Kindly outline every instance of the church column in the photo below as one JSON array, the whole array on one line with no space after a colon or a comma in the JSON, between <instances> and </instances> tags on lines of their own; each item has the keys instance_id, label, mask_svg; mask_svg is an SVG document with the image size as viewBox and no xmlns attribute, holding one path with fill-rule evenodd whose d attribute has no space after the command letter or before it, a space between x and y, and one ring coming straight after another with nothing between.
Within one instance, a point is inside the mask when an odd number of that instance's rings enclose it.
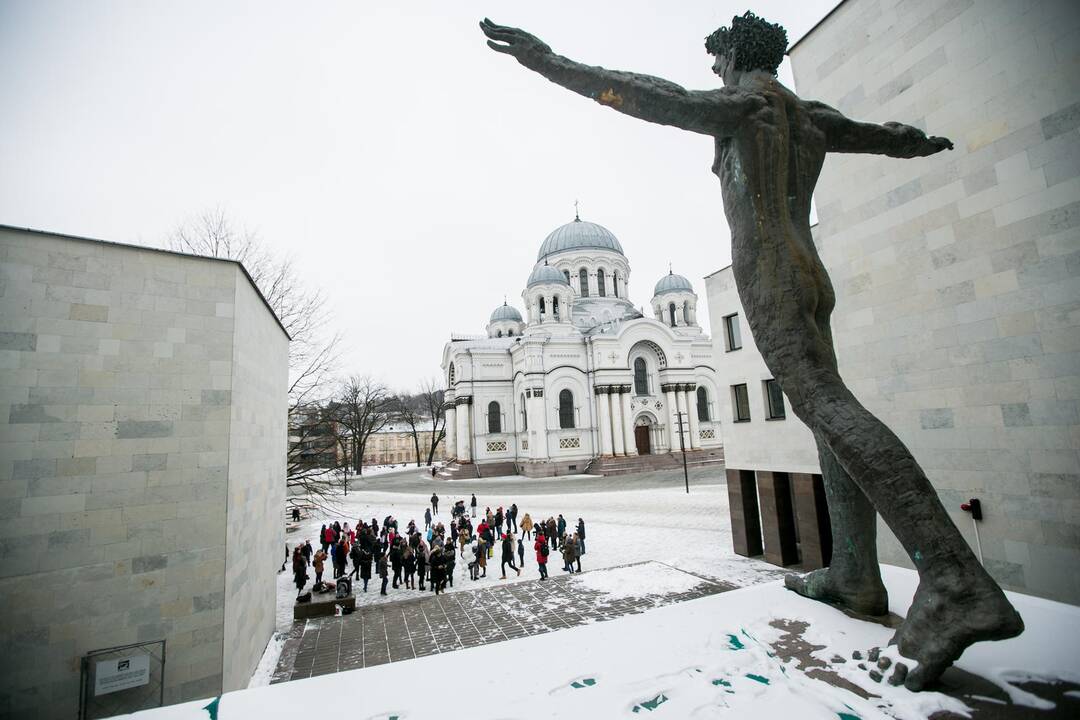
<instances>
[{"instance_id":1,"label":"church column","mask_svg":"<svg viewBox=\"0 0 1080 720\"><path fill-rule=\"evenodd\" d=\"M548 447L547 416L543 388L536 387L527 392L531 395L531 399L527 401L529 405L530 448L529 453L531 459L541 461L549 458Z\"/></svg>"},{"instance_id":2,"label":"church column","mask_svg":"<svg viewBox=\"0 0 1080 720\"><path fill-rule=\"evenodd\" d=\"M445 415L445 440L444 438L447 459L452 460L457 457L456 436L456 411L452 399L446 402L444 409Z\"/></svg>"},{"instance_id":3,"label":"church column","mask_svg":"<svg viewBox=\"0 0 1080 720\"><path fill-rule=\"evenodd\" d=\"M612 423L613 454L617 456L625 455L625 439L623 429L623 418L620 397L621 399L621 386L612 385L608 397L610 400L610 412Z\"/></svg>"},{"instance_id":4,"label":"church column","mask_svg":"<svg viewBox=\"0 0 1080 720\"><path fill-rule=\"evenodd\" d=\"M460 397L456 402L458 406L457 412L458 430L458 459L464 462L472 462L471 435L471 414L472 396Z\"/></svg>"},{"instance_id":5,"label":"church column","mask_svg":"<svg viewBox=\"0 0 1080 720\"><path fill-rule=\"evenodd\" d=\"M622 420L625 440L625 450L627 456L633 456L637 455L636 444L632 414L630 409L631 395L631 386L625 385L620 387L620 399Z\"/></svg>"},{"instance_id":6,"label":"church column","mask_svg":"<svg viewBox=\"0 0 1080 720\"><path fill-rule=\"evenodd\" d=\"M668 453L674 453L679 449L678 436L677 402L676 397L675 384L663 384L660 389L665 393L668 415L668 430L667 434L668 448Z\"/></svg>"},{"instance_id":7,"label":"church column","mask_svg":"<svg viewBox=\"0 0 1080 720\"><path fill-rule=\"evenodd\" d=\"M597 398L599 431L601 444L600 453L603 457L612 455L612 444L610 414L608 392L609 388L606 386L594 386L594 392Z\"/></svg>"},{"instance_id":8,"label":"church column","mask_svg":"<svg viewBox=\"0 0 1080 720\"><path fill-rule=\"evenodd\" d=\"M684 386L686 389L686 400L685 404L689 418L689 433L690 447L695 450L701 448L700 433L697 405L697 401L696 384L689 384Z\"/></svg>"}]
</instances>

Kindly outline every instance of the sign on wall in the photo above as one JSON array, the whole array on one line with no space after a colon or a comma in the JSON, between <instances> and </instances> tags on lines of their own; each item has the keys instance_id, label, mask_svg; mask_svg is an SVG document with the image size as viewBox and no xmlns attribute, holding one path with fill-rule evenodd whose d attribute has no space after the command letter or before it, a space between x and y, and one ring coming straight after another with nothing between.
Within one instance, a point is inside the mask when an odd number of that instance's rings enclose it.
<instances>
[{"instance_id":1,"label":"sign on wall","mask_svg":"<svg viewBox=\"0 0 1080 720\"><path fill-rule=\"evenodd\" d=\"M145 654L138 654L96 662L94 695L99 696L118 691L149 684L150 678L150 657Z\"/></svg>"}]
</instances>

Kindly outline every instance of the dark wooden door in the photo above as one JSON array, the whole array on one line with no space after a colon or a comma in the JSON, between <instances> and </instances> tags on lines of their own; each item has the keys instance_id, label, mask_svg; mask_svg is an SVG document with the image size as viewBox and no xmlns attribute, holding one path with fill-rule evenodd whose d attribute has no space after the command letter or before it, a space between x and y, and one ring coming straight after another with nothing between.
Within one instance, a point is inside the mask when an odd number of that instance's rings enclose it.
<instances>
[{"instance_id":1,"label":"dark wooden door","mask_svg":"<svg viewBox=\"0 0 1080 720\"><path fill-rule=\"evenodd\" d=\"M636 448L639 455L644 455L651 454L649 426L636 426L634 432L635 436Z\"/></svg>"}]
</instances>

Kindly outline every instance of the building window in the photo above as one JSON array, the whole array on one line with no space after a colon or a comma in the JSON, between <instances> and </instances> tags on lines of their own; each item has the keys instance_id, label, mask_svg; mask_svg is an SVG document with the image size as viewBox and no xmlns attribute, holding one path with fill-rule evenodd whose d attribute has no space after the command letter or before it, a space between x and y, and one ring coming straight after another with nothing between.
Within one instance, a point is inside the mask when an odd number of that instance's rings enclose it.
<instances>
[{"instance_id":1,"label":"building window","mask_svg":"<svg viewBox=\"0 0 1080 720\"><path fill-rule=\"evenodd\" d=\"M768 419L774 420L786 418L786 413L783 395L779 383L774 379L764 381L767 405Z\"/></svg>"},{"instance_id":2,"label":"building window","mask_svg":"<svg viewBox=\"0 0 1080 720\"><path fill-rule=\"evenodd\" d=\"M644 359L639 357L634 362L634 374L635 394L639 396L645 396L649 394L648 381L648 373L647 364Z\"/></svg>"},{"instance_id":3,"label":"building window","mask_svg":"<svg viewBox=\"0 0 1080 720\"><path fill-rule=\"evenodd\" d=\"M734 314L723 318L728 352L740 349L742 346L738 315Z\"/></svg>"},{"instance_id":4,"label":"building window","mask_svg":"<svg viewBox=\"0 0 1080 720\"><path fill-rule=\"evenodd\" d=\"M568 389L563 389L559 395L559 416L560 428L565 429L573 429L575 426L574 402L572 392Z\"/></svg>"},{"instance_id":5,"label":"building window","mask_svg":"<svg viewBox=\"0 0 1080 720\"><path fill-rule=\"evenodd\" d=\"M669 310L670 322L671 327L676 327L676 307L674 303L669 303L668 310Z\"/></svg>"},{"instance_id":6,"label":"building window","mask_svg":"<svg viewBox=\"0 0 1080 720\"><path fill-rule=\"evenodd\" d=\"M512 329L507 331L507 336L509 337L513 337L514 335L514 333Z\"/></svg>"},{"instance_id":7,"label":"building window","mask_svg":"<svg viewBox=\"0 0 1080 720\"><path fill-rule=\"evenodd\" d=\"M570 274L569 270L565 270L563 271L567 284L569 285L571 281Z\"/></svg>"},{"instance_id":8,"label":"building window","mask_svg":"<svg viewBox=\"0 0 1080 720\"><path fill-rule=\"evenodd\" d=\"M735 413L734 422L745 422L750 421L751 417L746 384L732 385L733 402Z\"/></svg>"},{"instance_id":9,"label":"building window","mask_svg":"<svg viewBox=\"0 0 1080 720\"><path fill-rule=\"evenodd\" d=\"M540 322L543 322L545 313L546 311L545 300L543 297L539 297L539 308Z\"/></svg>"},{"instance_id":10,"label":"building window","mask_svg":"<svg viewBox=\"0 0 1080 720\"><path fill-rule=\"evenodd\" d=\"M497 333L497 337L501 338L503 335L502 331L498 329Z\"/></svg>"},{"instance_id":11,"label":"building window","mask_svg":"<svg viewBox=\"0 0 1080 720\"><path fill-rule=\"evenodd\" d=\"M690 325L690 314L689 305L688 301L684 301L683 306L682 312L684 324L688 326Z\"/></svg>"},{"instance_id":12,"label":"building window","mask_svg":"<svg viewBox=\"0 0 1080 720\"><path fill-rule=\"evenodd\" d=\"M559 302L558 297L552 297L552 311L553 319L556 323L560 321L560 313Z\"/></svg>"},{"instance_id":13,"label":"building window","mask_svg":"<svg viewBox=\"0 0 1080 720\"><path fill-rule=\"evenodd\" d=\"M501 415L499 403L495 401L491 401L488 406L488 433L502 433L501 420Z\"/></svg>"},{"instance_id":14,"label":"building window","mask_svg":"<svg viewBox=\"0 0 1080 720\"><path fill-rule=\"evenodd\" d=\"M696 393L697 401L697 412L698 420L702 422L706 422L710 421L710 417L708 401L708 395L705 387L699 386Z\"/></svg>"},{"instance_id":15,"label":"building window","mask_svg":"<svg viewBox=\"0 0 1080 720\"><path fill-rule=\"evenodd\" d=\"M588 273L586 268L580 268L579 275L580 297L589 297L588 278Z\"/></svg>"},{"instance_id":16,"label":"building window","mask_svg":"<svg viewBox=\"0 0 1080 720\"><path fill-rule=\"evenodd\" d=\"M598 291L598 297L606 297L605 276L603 269L599 269L597 273Z\"/></svg>"},{"instance_id":17,"label":"building window","mask_svg":"<svg viewBox=\"0 0 1080 720\"><path fill-rule=\"evenodd\" d=\"M613 271L612 278L613 291L613 295L615 298L619 298L619 277L617 271Z\"/></svg>"},{"instance_id":18,"label":"building window","mask_svg":"<svg viewBox=\"0 0 1080 720\"><path fill-rule=\"evenodd\" d=\"M525 398L524 394L521 394L520 399L521 410L522 428L523 432L528 430L527 413L527 407L525 402Z\"/></svg>"},{"instance_id":19,"label":"building window","mask_svg":"<svg viewBox=\"0 0 1080 720\"><path fill-rule=\"evenodd\" d=\"M451 363L449 368L448 379L448 383L452 386L455 382L455 367L453 363Z\"/></svg>"}]
</instances>

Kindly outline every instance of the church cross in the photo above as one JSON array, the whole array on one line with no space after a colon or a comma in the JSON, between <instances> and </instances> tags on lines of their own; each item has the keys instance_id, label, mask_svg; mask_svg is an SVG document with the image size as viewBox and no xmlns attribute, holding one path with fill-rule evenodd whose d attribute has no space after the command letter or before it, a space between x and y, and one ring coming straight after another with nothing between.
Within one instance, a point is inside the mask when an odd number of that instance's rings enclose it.
<instances>
[{"instance_id":1,"label":"church cross","mask_svg":"<svg viewBox=\"0 0 1080 720\"><path fill-rule=\"evenodd\" d=\"M610 353L609 357L611 361L612 364L614 364L618 358L618 354L613 351L613 352Z\"/></svg>"}]
</instances>

